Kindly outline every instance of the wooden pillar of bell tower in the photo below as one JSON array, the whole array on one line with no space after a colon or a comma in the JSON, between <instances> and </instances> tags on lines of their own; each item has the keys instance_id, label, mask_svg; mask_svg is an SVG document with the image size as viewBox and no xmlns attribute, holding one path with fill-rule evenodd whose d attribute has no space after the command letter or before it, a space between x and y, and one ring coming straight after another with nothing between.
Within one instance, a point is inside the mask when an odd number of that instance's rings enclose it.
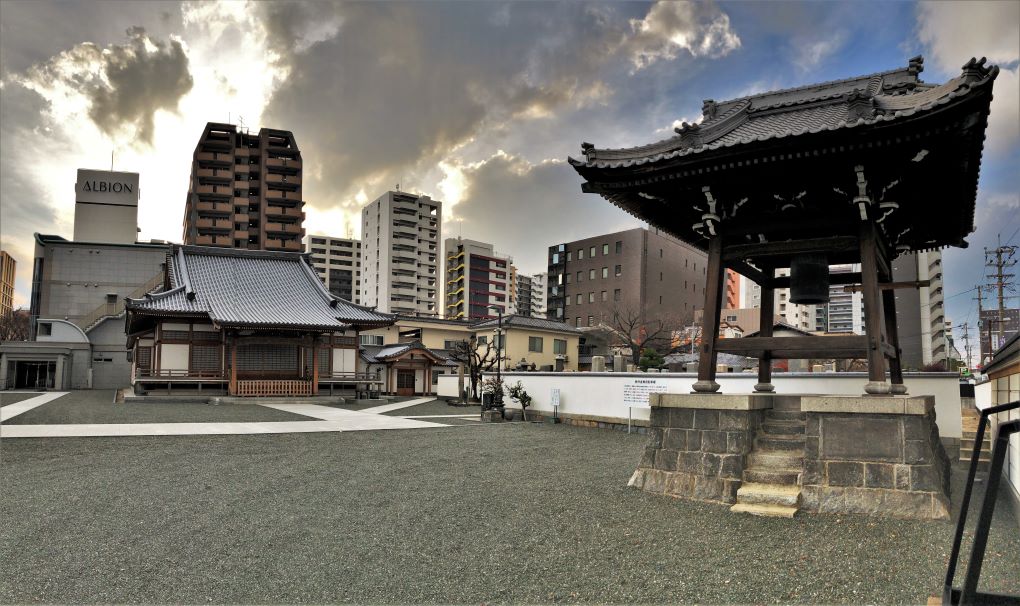
<instances>
[{"instance_id":1,"label":"wooden pillar of bell tower","mask_svg":"<svg viewBox=\"0 0 1020 606\"><path fill-rule=\"evenodd\" d=\"M723 242L721 236L715 236L709 242L702 333L702 343L698 363L698 379L693 386L694 393L716 393L721 387L716 381L717 347L725 273L722 257Z\"/></svg>"},{"instance_id":2,"label":"wooden pillar of bell tower","mask_svg":"<svg viewBox=\"0 0 1020 606\"><path fill-rule=\"evenodd\" d=\"M774 276L774 269L764 269L767 277L766 283L760 285L761 299L760 312L759 337L773 337L774 297L774 287L771 281ZM775 390L771 382L772 368L772 358L771 351L765 350L758 361L758 381L754 388L755 392L771 393Z\"/></svg>"},{"instance_id":3,"label":"wooden pillar of bell tower","mask_svg":"<svg viewBox=\"0 0 1020 606\"><path fill-rule=\"evenodd\" d=\"M890 385L886 380L886 364L882 335L885 322L879 280L881 250L874 224L868 221L861 224L859 241L861 261L862 294L867 344L868 376L869 381L865 387L866 394L888 394L891 390Z\"/></svg>"}]
</instances>

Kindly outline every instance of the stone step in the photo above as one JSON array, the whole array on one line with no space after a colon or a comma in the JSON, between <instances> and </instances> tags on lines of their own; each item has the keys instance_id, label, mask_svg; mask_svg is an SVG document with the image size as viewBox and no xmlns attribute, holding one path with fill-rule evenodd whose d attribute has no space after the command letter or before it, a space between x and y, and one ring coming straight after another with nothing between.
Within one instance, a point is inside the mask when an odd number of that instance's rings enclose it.
<instances>
[{"instance_id":1,"label":"stone step","mask_svg":"<svg viewBox=\"0 0 1020 606\"><path fill-rule=\"evenodd\" d=\"M762 433L769 435L796 435L805 433L805 423L800 421L774 420L766 420L762 425Z\"/></svg>"},{"instance_id":2,"label":"stone step","mask_svg":"<svg viewBox=\"0 0 1020 606\"><path fill-rule=\"evenodd\" d=\"M798 451L752 451L748 456L748 467L778 469L803 469L803 450Z\"/></svg>"},{"instance_id":3,"label":"stone step","mask_svg":"<svg viewBox=\"0 0 1020 606\"><path fill-rule=\"evenodd\" d=\"M737 503L731 507L731 512L738 513L746 513L761 516L791 518L797 513L798 507L774 505Z\"/></svg>"},{"instance_id":4,"label":"stone step","mask_svg":"<svg viewBox=\"0 0 1020 606\"><path fill-rule=\"evenodd\" d=\"M799 505L800 495L800 486L795 486L744 482L737 491L737 502L747 504L763 504L789 506L795 507Z\"/></svg>"},{"instance_id":5,"label":"stone step","mask_svg":"<svg viewBox=\"0 0 1020 606\"><path fill-rule=\"evenodd\" d=\"M794 436L760 436L755 439L755 449L760 450L791 451L800 451L802 454L805 444L805 437L802 435Z\"/></svg>"},{"instance_id":6,"label":"stone step","mask_svg":"<svg viewBox=\"0 0 1020 606\"><path fill-rule=\"evenodd\" d=\"M960 452L961 456L969 456L973 454L973 445L965 446L961 446ZM979 451L979 455L983 457L991 455L991 450L990 445L982 445L982 447Z\"/></svg>"},{"instance_id":7,"label":"stone step","mask_svg":"<svg viewBox=\"0 0 1020 606\"><path fill-rule=\"evenodd\" d=\"M749 482L766 484L787 485L799 485L801 470L796 468L760 467L749 467L744 469L742 478L744 482Z\"/></svg>"},{"instance_id":8,"label":"stone step","mask_svg":"<svg viewBox=\"0 0 1020 606\"><path fill-rule=\"evenodd\" d=\"M804 413L796 411L777 410L773 409L766 412L765 417L768 420L799 420L803 421L806 417Z\"/></svg>"}]
</instances>

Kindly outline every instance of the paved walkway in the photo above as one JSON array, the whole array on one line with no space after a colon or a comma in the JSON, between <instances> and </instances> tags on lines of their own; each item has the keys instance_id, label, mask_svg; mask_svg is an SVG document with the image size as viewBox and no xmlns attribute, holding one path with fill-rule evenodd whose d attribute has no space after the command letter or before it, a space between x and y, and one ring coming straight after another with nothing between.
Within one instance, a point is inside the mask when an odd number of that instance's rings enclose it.
<instances>
[{"instance_id":1,"label":"paved walkway","mask_svg":"<svg viewBox=\"0 0 1020 606\"><path fill-rule=\"evenodd\" d=\"M437 398L430 397L390 403L361 410L360 412L380 414L392 411L410 407L430 402Z\"/></svg>"},{"instance_id":2,"label":"paved walkway","mask_svg":"<svg viewBox=\"0 0 1020 606\"><path fill-rule=\"evenodd\" d=\"M374 430L438 428L451 426L412 418L382 415L378 413L430 402L433 397L384 405L361 411L354 411L312 404L258 404L271 408L316 419L307 421L179 423L85 424L7 425L0 427L0 438L95 437L194 435L229 435L359 431ZM6 420L65 395L68 392L52 392L0 408L0 421Z\"/></svg>"},{"instance_id":3,"label":"paved walkway","mask_svg":"<svg viewBox=\"0 0 1020 606\"><path fill-rule=\"evenodd\" d=\"M13 417L19 415L60 397L67 394L69 392L48 392L35 397L11 404L5 406L0 409L0 423Z\"/></svg>"}]
</instances>

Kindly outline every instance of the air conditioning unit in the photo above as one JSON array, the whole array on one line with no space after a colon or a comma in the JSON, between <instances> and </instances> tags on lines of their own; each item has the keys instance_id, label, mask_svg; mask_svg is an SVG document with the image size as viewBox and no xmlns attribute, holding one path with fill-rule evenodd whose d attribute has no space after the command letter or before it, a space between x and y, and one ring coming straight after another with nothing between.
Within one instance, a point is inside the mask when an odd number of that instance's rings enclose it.
<instances>
[{"instance_id":1,"label":"air conditioning unit","mask_svg":"<svg viewBox=\"0 0 1020 606\"><path fill-rule=\"evenodd\" d=\"M565 362L568 361L568 356L564 354L556 354L555 357L556 360L561 360Z\"/></svg>"}]
</instances>

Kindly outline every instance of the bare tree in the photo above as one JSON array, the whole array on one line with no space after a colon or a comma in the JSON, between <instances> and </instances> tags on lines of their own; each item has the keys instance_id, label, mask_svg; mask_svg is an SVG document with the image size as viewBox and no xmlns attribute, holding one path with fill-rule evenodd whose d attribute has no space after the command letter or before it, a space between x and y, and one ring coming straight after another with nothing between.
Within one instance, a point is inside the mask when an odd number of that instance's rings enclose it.
<instances>
[{"instance_id":1,"label":"bare tree","mask_svg":"<svg viewBox=\"0 0 1020 606\"><path fill-rule=\"evenodd\" d=\"M0 342L13 341L26 341L29 337L29 314L27 310L21 309L10 311L0 317Z\"/></svg>"},{"instance_id":2,"label":"bare tree","mask_svg":"<svg viewBox=\"0 0 1020 606\"><path fill-rule=\"evenodd\" d=\"M653 312L624 305L613 304L604 314L599 327L611 333L618 341L617 345L631 348L631 363L638 364L643 349L652 349L661 353L668 353L672 348L672 343L675 333L682 330L692 319L691 314L682 315L673 313Z\"/></svg>"},{"instance_id":3,"label":"bare tree","mask_svg":"<svg viewBox=\"0 0 1020 606\"><path fill-rule=\"evenodd\" d=\"M494 340L489 339L483 344L479 344L476 336L472 335L469 340L458 341L452 351L452 358L466 367L470 383L472 401L479 401L479 387L481 383L483 372L492 370L496 365L498 352Z\"/></svg>"}]
</instances>

